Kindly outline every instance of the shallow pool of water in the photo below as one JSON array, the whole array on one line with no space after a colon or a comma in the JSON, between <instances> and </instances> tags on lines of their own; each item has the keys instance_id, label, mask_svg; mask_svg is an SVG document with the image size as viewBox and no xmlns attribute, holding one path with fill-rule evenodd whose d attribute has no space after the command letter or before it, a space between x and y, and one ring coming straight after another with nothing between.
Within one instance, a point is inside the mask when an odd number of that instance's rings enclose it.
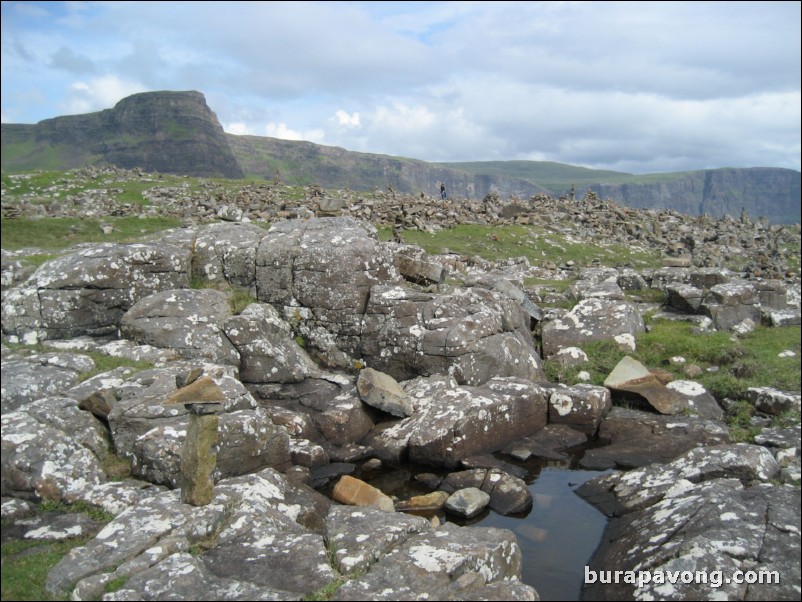
<instances>
[{"instance_id":1,"label":"shallow pool of water","mask_svg":"<svg viewBox=\"0 0 802 602\"><path fill-rule=\"evenodd\" d=\"M576 494L575 490L586 481L605 473L596 471L577 470L569 467L533 461L521 466L531 474L526 480L533 497L533 509L524 516L503 516L488 510L466 523L475 526L495 527L509 529L515 533L523 554L522 580L537 590L541 600L579 600L584 577L584 569L598 545L608 518ZM431 491L415 480L415 475L424 472L435 472L431 468L406 466L398 469L385 468L377 472L357 475L388 494L404 499ZM467 524L450 515L440 514L441 519L461 524Z\"/></svg>"}]
</instances>

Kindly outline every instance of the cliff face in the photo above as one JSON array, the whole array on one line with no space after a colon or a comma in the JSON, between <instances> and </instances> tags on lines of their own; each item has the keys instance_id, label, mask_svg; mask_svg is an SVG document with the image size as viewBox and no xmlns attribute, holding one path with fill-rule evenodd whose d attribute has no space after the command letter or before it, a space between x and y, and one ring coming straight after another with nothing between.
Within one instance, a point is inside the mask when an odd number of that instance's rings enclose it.
<instances>
[{"instance_id":1,"label":"cliff face","mask_svg":"<svg viewBox=\"0 0 802 602\"><path fill-rule=\"evenodd\" d=\"M198 176L243 177L243 173L229 147L226 136L214 113L209 109L202 94L193 92L156 92L137 94L121 100L114 108L90 114L53 118L31 125L2 125L3 151L2 169L44 168L49 169L68 169L90 164L113 164L123 168L141 168L145 170Z\"/></svg>"},{"instance_id":2,"label":"cliff face","mask_svg":"<svg viewBox=\"0 0 802 602\"><path fill-rule=\"evenodd\" d=\"M622 184L593 184L582 189L590 188L601 197L613 199L633 208L669 208L691 215L707 214L716 218L726 215L739 216L743 209L752 218L764 217L773 223L800 223L800 173L793 170L773 168L720 169L681 173L672 178L657 182Z\"/></svg>"},{"instance_id":3,"label":"cliff face","mask_svg":"<svg viewBox=\"0 0 802 602\"><path fill-rule=\"evenodd\" d=\"M525 198L538 194L563 195L574 186L577 199L589 188L601 196L635 208L670 208L689 215L739 216L743 208L751 218L766 217L773 223L800 223L800 171L770 168L722 169L641 176L623 173L585 169L563 164L521 161L459 164L436 164L405 158L347 151L341 148L272 138L226 134L200 92L153 92L134 95L120 101L114 108L91 114L53 118L34 125L2 124L2 167L3 171L65 170L88 165L113 164L123 168L207 177L241 178L246 175L271 180L277 175L286 184L318 184L326 188L361 190L385 190L390 186L399 193L437 195L442 181L450 196L480 200L493 191L503 198L514 196Z\"/></svg>"},{"instance_id":4,"label":"cliff face","mask_svg":"<svg viewBox=\"0 0 802 602\"><path fill-rule=\"evenodd\" d=\"M318 184L325 188L349 188L353 190L384 190L391 185L396 192L415 194L439 194L440 182L445 184L449 195L473 199L482 199L490 192L496 192L503 197L514 195L524 197L550 192L539 185L519 178L475 173L417 160L390 156L349 151L338 147L330 147L309 143L254 136L240 136L228 134L229 145L247 175L270 180L278 174L282 182L290 184Z\"/></svg>"}]
</instances>

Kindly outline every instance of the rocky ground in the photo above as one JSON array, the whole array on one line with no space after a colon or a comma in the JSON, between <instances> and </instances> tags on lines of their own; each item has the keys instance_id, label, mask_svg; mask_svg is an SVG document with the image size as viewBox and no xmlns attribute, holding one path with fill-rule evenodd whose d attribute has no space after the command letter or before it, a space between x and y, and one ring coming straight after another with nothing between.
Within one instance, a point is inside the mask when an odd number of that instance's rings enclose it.
<instances>
[{"instance_id":1,"label":"rocky ground","mask_svg":"<svg viewBox=\"0 0 802 602\"><path fill-rule=\"evenodd\" d=\"M783 576L779 586L733 585L718 591L680 582L671 588L625 584L591 587L586 595L600 599L729 597L733 599L798 599L800 592L800 427L765 427L751 444L733 444L723 419L724 406L693 380L668 383L636 362L619 365L603 385L548 383L542 361L584 362L583 344L600 339L630 346L644 329L643 307L628 300L624 291L652 287L666 292L666 314L709 331L746 332L760 322L778 328L800 324L800 282L786 252L799 231L744 219L720 220L631 210L594 198L465 203L309 189L305 198L290 202L269 185L252 185L231 196L208 183L199 194L175 189L150 192L152 205L121 208L109 191L49 203L3 202L3 216L146 213L184 217L188 225L136 244L81 245L33 270L21 254L2 253L2 482L4 533L28 538L88 535L88 543L65 556L47 576L50 593L73 591L73 599L297 599L325 590L332 599L536 599L536 590L519 582L521 553L512 532L455 525L448 517L471 517L487 505L499 513L525 513L533 504L523 475L499 459L553 458L591 439L601 441L580 458L584 466L617 470L584 486L583 493L613 518L591 566L599 570L776 570ZM574 267L573 309L542 309L539 293L524 286L526 276L565 278L564 266L535 266L519 261L492 263L452 256L432 256L402 241L404 228L433 229L466 222L537 223L584 241L621 241L665 251L665 267L651 270L602 266ZM191 506L180 493L197 475L183 464L191 402L219 403L211 504ZM424 479L432 494L396 501L359 479L375 467L412 461L448 474ZM32 503L44 499L99 506L114 517L106 525L45 523ZM800 392L753 389L749 400L763 416L800 412ZM99 355L148 362L144 371L122 366L86 379ZM643 409L613 408L613 398L623 392L643 398ZM230 304L230 288L249 292L254 302L236 313ZM116 481L109 473L116 457L131 461L131 477ZM397 241L381 243L372 222L396 226ZM735 254L749 267L740 274L722 267ZM274 223L269 231L247 222L267 219ZM463 285L447 284L446 275L457 272ZM411 509L438 518L431 520L406 513ZM86 178L110 177L108 173L82 172ZM209 287L189 288L200 277ZM151 177L124 171L125 178Z\"/></svg>"}]
</instances>

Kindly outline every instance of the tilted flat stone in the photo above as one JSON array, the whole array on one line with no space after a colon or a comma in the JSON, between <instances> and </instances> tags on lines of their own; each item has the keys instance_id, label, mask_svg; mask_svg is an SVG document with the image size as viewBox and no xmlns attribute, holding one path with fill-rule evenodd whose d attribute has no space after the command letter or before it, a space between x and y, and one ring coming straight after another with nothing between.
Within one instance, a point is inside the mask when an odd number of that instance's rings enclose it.
<instances>
[{"instance_id":1,"label":"tilted flat stone","mask_svg":"<svg viewBox=\"0 0 802 602\"><path fill-rule=\"evenodd\" d=\"M468 488L460 489L451 494L446 501L445 508L452 513L465 518L471 518L482 512L488 506L490 499L490 495L473 486Z\"/></svg>"},{"instance_id":2,"label":"tilted flat stone","mask_svg":"<svg viewBox=\"0 0 802 602\"><path fill-rule=\"evenodd\" d=\"M361 369L357 383L357 389L362 400L367 404L399 417L405 417L413 414L413 408L407 397L406 393L396 380L388 375L369 368Z\"/></svg>"},{"instance_id":3,"label":"tilted flat stone","mask_svg":"<svg viewBox=\"0 0 802 602\"><path fill-rule=\"evenodd\" d=\"M391 499L385 494L378 489L358 479L347 475L343 475L333 489L332 494L333 499L341 503L350 505L375 507L386 512L394 512L394 505Z\"/></svg>"},{"instance_id":4,"label":"tilted flat stone","mask_svg":"<svg viewBox=\"0 0 802 602\"><path fill-rule=\"evenodd\" d=\"M655 409L664 414L673 415L682 412L688 405L687 400L681 395L661 383L657 376L646 368L638 361L626 355L607 377L604 382L605 387L621 391L636 393L648 401Z\"/></svg>"}]
</instances>

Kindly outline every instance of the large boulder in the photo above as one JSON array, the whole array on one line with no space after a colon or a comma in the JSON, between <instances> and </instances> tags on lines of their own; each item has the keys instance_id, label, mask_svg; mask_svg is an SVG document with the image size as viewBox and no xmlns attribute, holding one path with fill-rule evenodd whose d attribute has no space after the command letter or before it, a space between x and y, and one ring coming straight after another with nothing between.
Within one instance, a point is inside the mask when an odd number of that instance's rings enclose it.
<instances>
[{"instance_id":1,"label":"large boulder","mask_svg":"<svg viewBox=\"0 0 802 602\"><path fill-rule=\"evenodd\" d=\"M529 328L529 318L520 303L501 293L478 287L467 289L455 289L447 294L423 292L400 286L375 286L371 291L363 321L361 354L366 363L402 381L419 375L450 374L461 384L479 385L496 376L511 376L540 381L544 377L539 357L534 347Z\"/></svg>"},{"instance_id":2,"label":"large boulder","mask_svg":"<svg viewBox=\"0 0 802 602\"><path fill-rule=\"evenodd\" d=\"M262 303L255 303L246 307L239 315L233 316L225 322L224 333L237 349L240 357L240 379L247 383L289 383L300 382L320 371L304 350L294 339L289 325L280 317L276 309L270 305Z\"/></svg>"},{"instance_id":3,"label":"large boulder","mask_svg":"<svg viewBox=\"0 0 802 602\"><path fill-rule=\"evenodd\" d=\"M800 499L798 487L773 484L779 468L770 451L753 445L739 444L708 447L693 450L664 466L658 464L624 473L617 472L588 481L577 491L613 517L586 571L584 599L663 599L672 600L709 599L711 595L732 600L797 600L800 584ZM627 580L602 578L602 571L632 571L637 578ZM757 584L749 578L763 571L774 571L775 581ZM709 580L703 583L700 574Z\"/></svg>"},{"instance_id":4,"label":"large boulder","mask_svg":"<svg viewBox=\"0 0 802 602\"><path fill-rule=\"evenodd\" d=\"M2 325L3 333L19 342L34 343L41 340L67 338L88 334L93 336L116 334L122 315L138 300L157 291L188 287L190 254L188 249L160 243L143 244L100 244L91 246L53 260L41 266L24 285L8 292L2 303L3 320Z\"/></svg>"},{"instance_id":5,"label":"large boulder","mask_svg":"<svg viewBox=\"0 0 802 602\"><path fill-rule=\"evenodd\" d=\"M239 366L240 358L236 348L223 332L223 324L232 314L228 295L212 289L178 289L158 292L138 300L120 319L120 331L122 336L140 343L174 350L179 357L204 359L214 362Z\"/></svg>"},{"instance_id":6,"label":"large boulder","mask_svg":"<svg viewBox=\"0 0 802 602\"><path fill-rule=\"evenodd\" d=\"M0 401L0 413L6 413L23 407L31 402L47 396L61 395L78 384L82 372L91 372L95 367L95 362L88 355L67 353L36 353L29 355L11 354L4 356L0 365L2 372L2 397Z\"/></svg>"},{"instance_id":7,"label":"large boulder","mask_svg":"<svg viewBox=\"0 0 802 602\"><path fill-rule=\"evenodd\" d=\"M401 282L390 251L380 242L374 226L349 218L315 218L303 222L291 220L275 224L260 243L256 257L256 286L258 299L280 308L306 343L315 358L330 367L352 369L354 358L358 358L362 317L372 286L387 282Z\"/></svg>"},{"instance_id":8,"label":"large boulder","mask_svg":"<svg viewBox=\"0 0 802 602\"><path fill-rule=\"evenodd\" d=\"M498 450L514 440L534 433L545 426L547 418L547 401L548 389L531 382L516 378L493 379L480 387L458 386L454 378L444 377L420 378L402 384L415 410L411 417L379 424L365 440L381 459L398 462L403 460L453 468L465 457L481 452Z\"/></svg>"},{"instance_id":9,"label":"large boulder","mask_svg":"<svg viewBox=\"0 0 802 602\"><path fill-rule=\"evenodd\" d=\"M739 280L713 286L703 298L700 309L706 315L712 319L717 329L722 330L729 330L746 319L750 320L756 324L760 322L761 317L760 306L760 298L756 289L751 283Z\"/></svg>"},{"instance_id":10,"label":"large boulder","mask_svg":"<svg viewBox=\"0 0 802 602\"><path fill-rule=\"evenodd\" d=\"M571 311L562 316L545 319L542 325L543 356L548 358L556 354L563 348L582 345L590 341L612 340L616 335L629 334L633 337L644 330L643 318L637 308L629 302L593 298L580 301Z\"/></svg>"},{"instance_id":11,"label":"large boulder","mask_svg":"<svg viewBox=\"0 0 802 602\"><path fill-rule=\"evenodd\" d=\"M192 276L211 283L227 283L234 287L249 290L255 290L255 264L256 252L260 241L266 234L266 230L254 224L230 223L215 223L198 229L194 242L192 261Z\"/></svg>"}]
</instances>

